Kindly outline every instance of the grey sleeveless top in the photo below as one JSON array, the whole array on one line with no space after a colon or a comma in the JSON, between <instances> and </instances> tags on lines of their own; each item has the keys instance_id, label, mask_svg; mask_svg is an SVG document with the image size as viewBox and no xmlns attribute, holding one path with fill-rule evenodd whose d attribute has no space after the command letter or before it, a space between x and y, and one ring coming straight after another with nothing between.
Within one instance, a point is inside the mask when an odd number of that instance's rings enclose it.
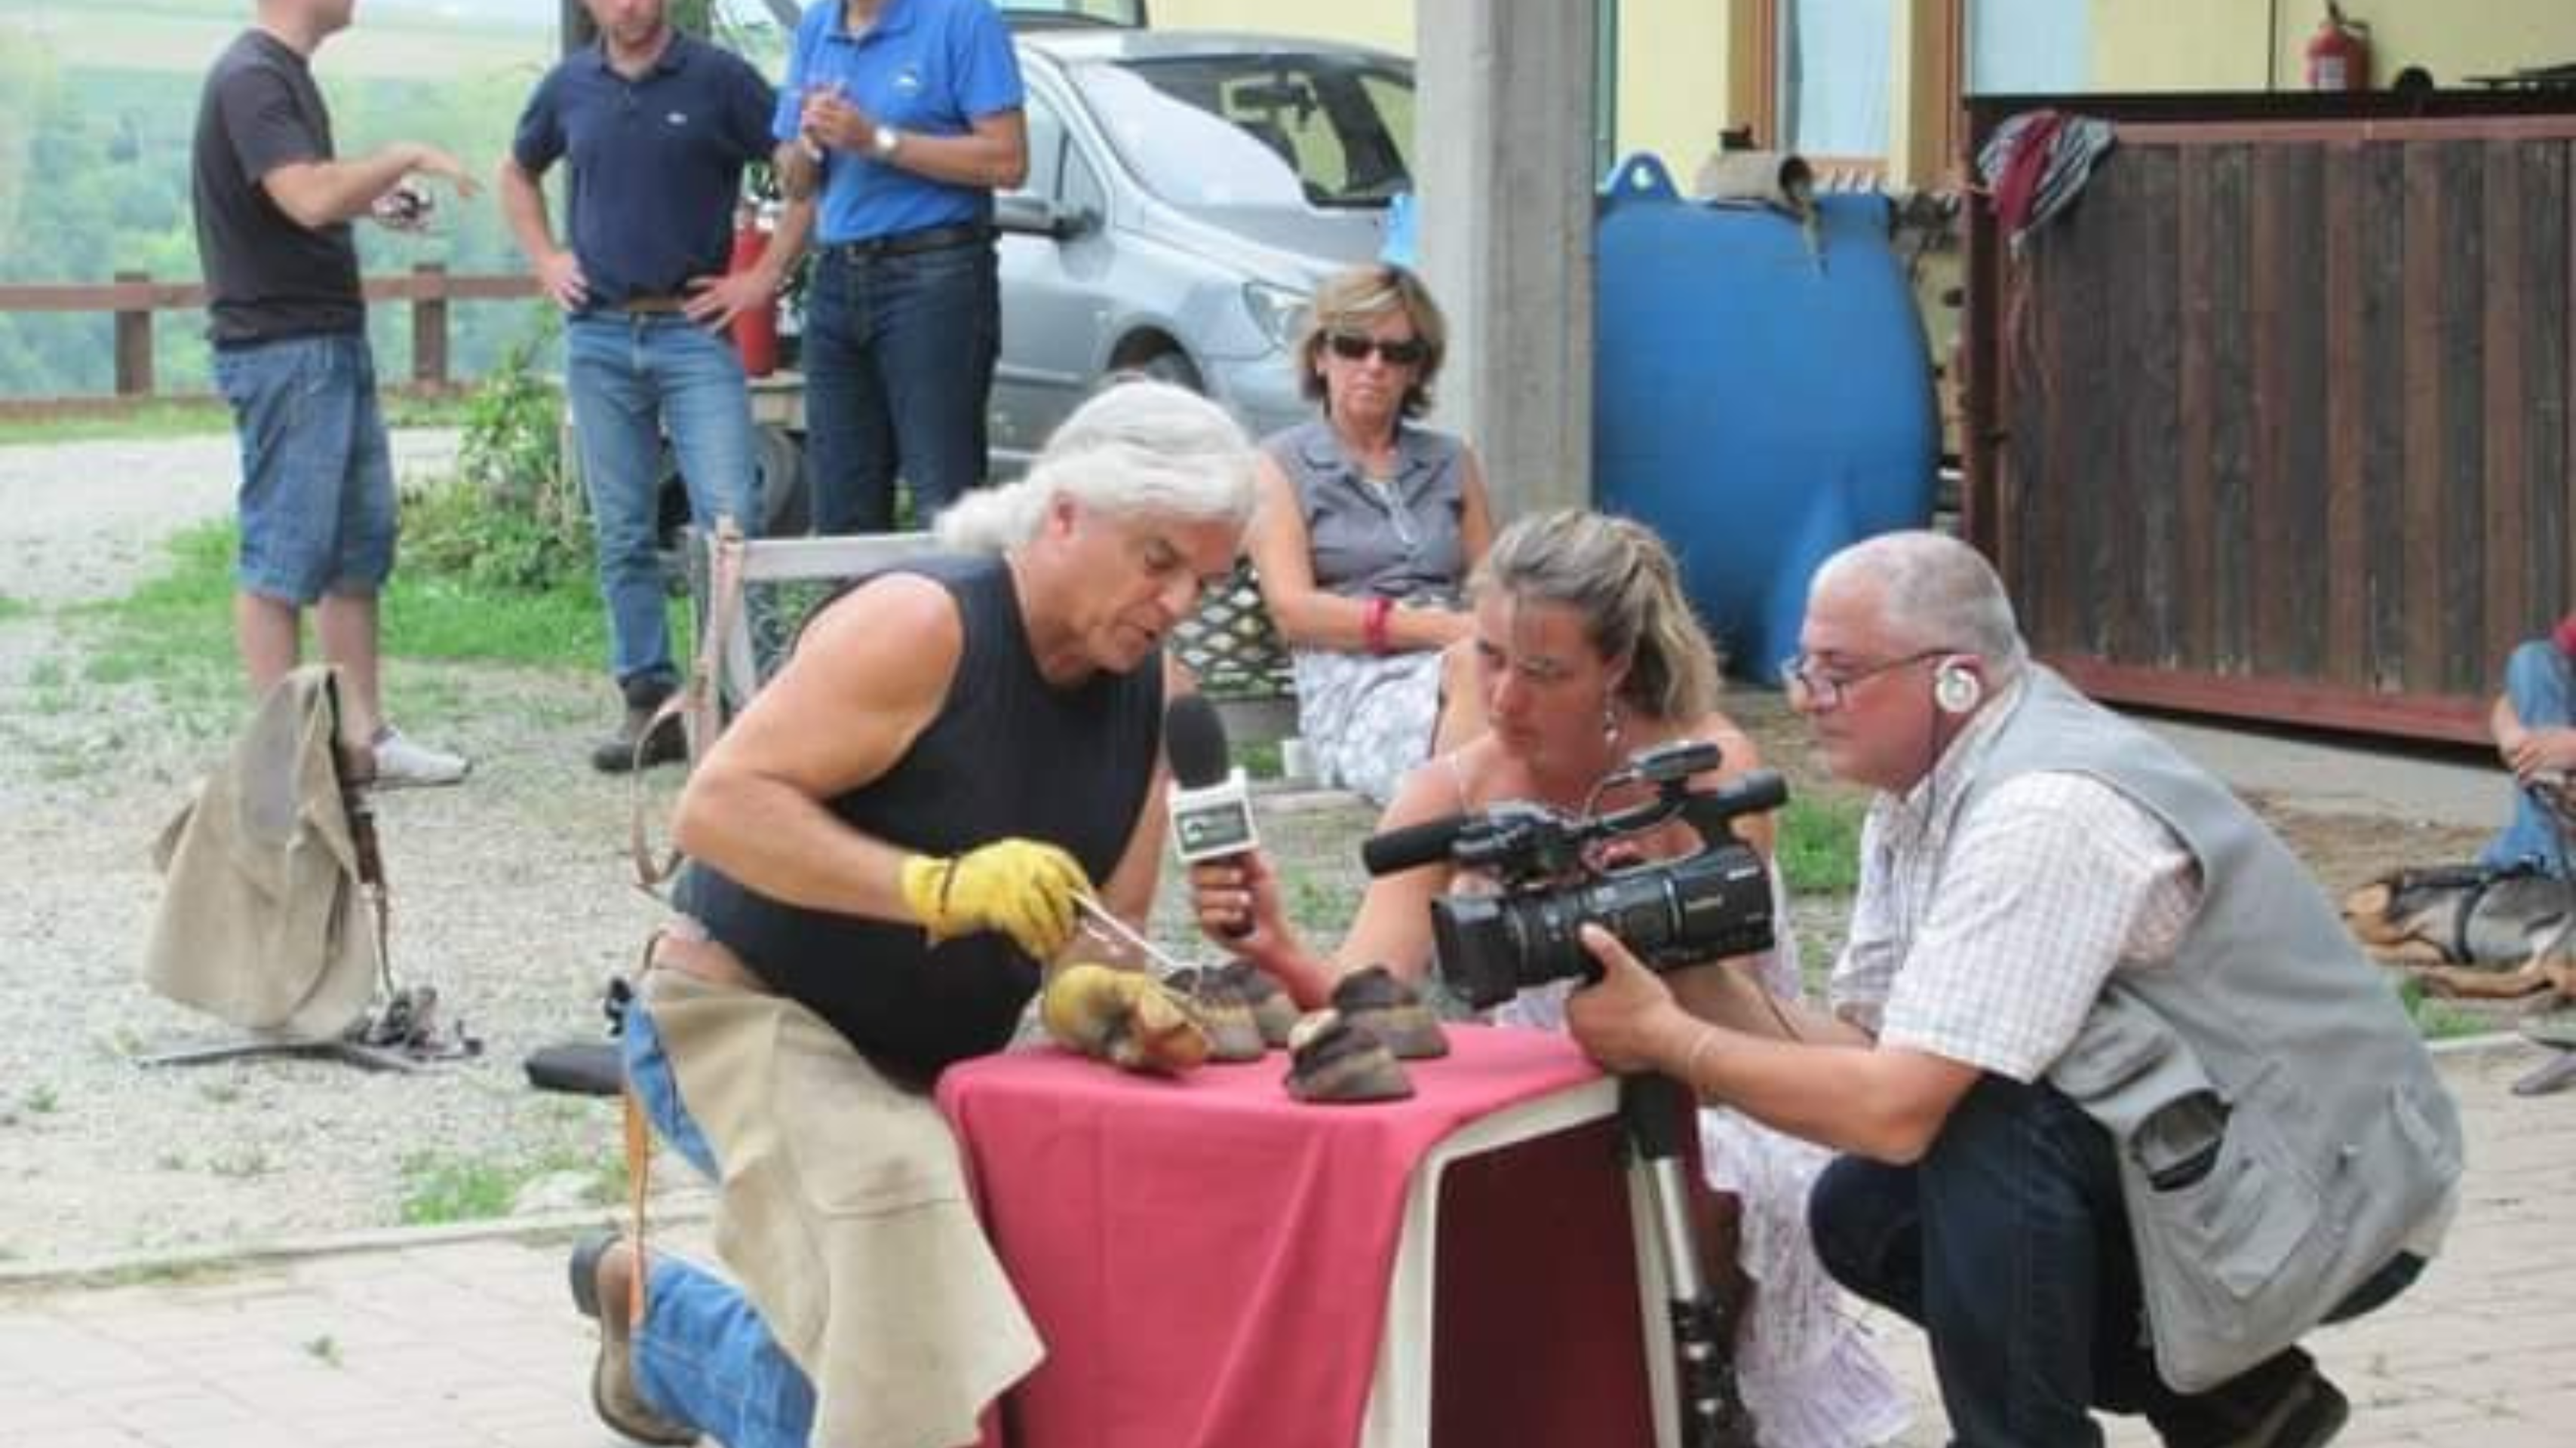
<instances>
[{"instance_id":1,"label":"grey sleeveless top","mask_svg":"<svg viewBox=\"0 0 2576 1448\"><path fill-rule=\"evenodd\" d=\"M1398 425L1396 477L1383 484L1370 481L1342 447L1327 420L1319 418L1272 435L1262 446L1295 486L1309 537L1311 562L1317 587L1345 596L1455 600L1462 589L1467 564L1462 533L1465 444L1451 435L1407 424Z\"/></svg>"}]
</instances>

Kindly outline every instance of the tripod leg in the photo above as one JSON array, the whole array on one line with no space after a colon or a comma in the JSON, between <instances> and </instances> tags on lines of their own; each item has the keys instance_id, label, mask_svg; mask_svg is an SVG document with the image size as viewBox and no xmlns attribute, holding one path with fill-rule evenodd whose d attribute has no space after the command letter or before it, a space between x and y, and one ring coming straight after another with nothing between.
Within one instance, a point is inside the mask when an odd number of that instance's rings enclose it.
<instances>
[{"instance_id":1,"label":"tripod leg","mask_svg":"<svg viewBox=\"0 0 2576 1448\"><path fill-rule=\"evenodd\" d=\"M1674 1343L1679 1422L1683 1448L1756 1448L1756 1425L1739 1392L1733 1362L1733 1320L1709 1282L1701 1252L1680 1132L1694 1118L1691 1100L1678 1084L1657 1075L1621 1078L1620 1112L1633 1172L1637 1174L1654 1217L1658 1255L1667 1283L1669 1325Z\"/></svg>"}]
</instances>

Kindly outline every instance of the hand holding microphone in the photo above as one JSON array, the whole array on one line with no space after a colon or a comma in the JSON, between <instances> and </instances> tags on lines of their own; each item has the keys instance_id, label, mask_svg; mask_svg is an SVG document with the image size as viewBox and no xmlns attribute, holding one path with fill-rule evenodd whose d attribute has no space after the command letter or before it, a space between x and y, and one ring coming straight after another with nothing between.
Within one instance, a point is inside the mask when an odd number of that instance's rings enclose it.
<instances>
[{"instance_id":1,"label":"hand holding microphone","mask_svg":"<svg viewBox=\"0 0 2576 1448\"><path fill-rule=\"evenodd\" d=\"M1244 889L1256 889L1254 882L1262 873L1256 853L1258 841L1247 782L1241 768L1231 765L1224 726L1212 703L1200 695L1185 695L1171 700L1164 721L1165 753L1174 778L1168 800L1171 836L1176 857L1185 868L1214 863L1231 866L1241 873ZM1240 916L1217 927L1228 939L1241 940L1256 928L1252 916ZM1194 885L1200 883L1199 871L1192 871Z\"/></svg>"}]
</instances>

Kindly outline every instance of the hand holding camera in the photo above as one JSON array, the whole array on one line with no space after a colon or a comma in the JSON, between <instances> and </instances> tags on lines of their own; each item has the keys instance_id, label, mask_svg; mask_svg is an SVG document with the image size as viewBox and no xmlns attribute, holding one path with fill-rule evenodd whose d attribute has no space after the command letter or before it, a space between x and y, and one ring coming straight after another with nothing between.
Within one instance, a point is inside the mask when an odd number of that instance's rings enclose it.
<instances>
[{"instance_id":1,"label":"hand holding camera","mask_svg":"<svg viewBox=\"0 0 2576 1448\"><path fill-rule=\"evenodd\" d=\"M1452 893L1432 903L1436 968L1454 993L1479 1010L1502 1002L1526 988L1565 978L1599 979L1600 969L1579 938L1581 926L1598 924L1650 967L1660 970L1768 949L1774 942L1773 901L1767 867L1758 852L1732 832L1734 818L1779 807L1788 795L1782 778L1772 771L1756 771L1718 788L1694 792L1689 779L1717 767L1721 755L1714 744L1687 739L1640 752L1602 784L1643 783L1656 791L1646 803L1606 814L1573 814L1518 800L1477 813L1389 832L1367 841L1362 855L1371 874L1388 874L1446 858L1459 868L1491 874L1503 887L1499 895ZM1679 816L1700 836L1704 847L1687 857L1645 864L1607 867L1615 842Z\"/></svg>"}]
</instances>

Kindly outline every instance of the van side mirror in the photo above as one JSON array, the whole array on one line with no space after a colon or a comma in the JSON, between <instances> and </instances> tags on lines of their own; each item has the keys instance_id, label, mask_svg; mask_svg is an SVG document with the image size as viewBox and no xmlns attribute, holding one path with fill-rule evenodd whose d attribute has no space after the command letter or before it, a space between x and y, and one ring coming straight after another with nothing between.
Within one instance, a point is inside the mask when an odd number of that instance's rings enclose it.
<instances>
[{"instance_id":1,"label":"van side mirror","mask_svg":"<svg viewBox=\"0 0 2576 1448\"><path fill-rule=\"evenodd\" d=\"M996 196L995 219L998 229L1006 233L1041 236L1056 240L1066 240L1088 232L1097 225L1097 215L1088 210L1068 207L1052 199L1025 192L1011 192Z\"/></svg>"}]
</instances>

